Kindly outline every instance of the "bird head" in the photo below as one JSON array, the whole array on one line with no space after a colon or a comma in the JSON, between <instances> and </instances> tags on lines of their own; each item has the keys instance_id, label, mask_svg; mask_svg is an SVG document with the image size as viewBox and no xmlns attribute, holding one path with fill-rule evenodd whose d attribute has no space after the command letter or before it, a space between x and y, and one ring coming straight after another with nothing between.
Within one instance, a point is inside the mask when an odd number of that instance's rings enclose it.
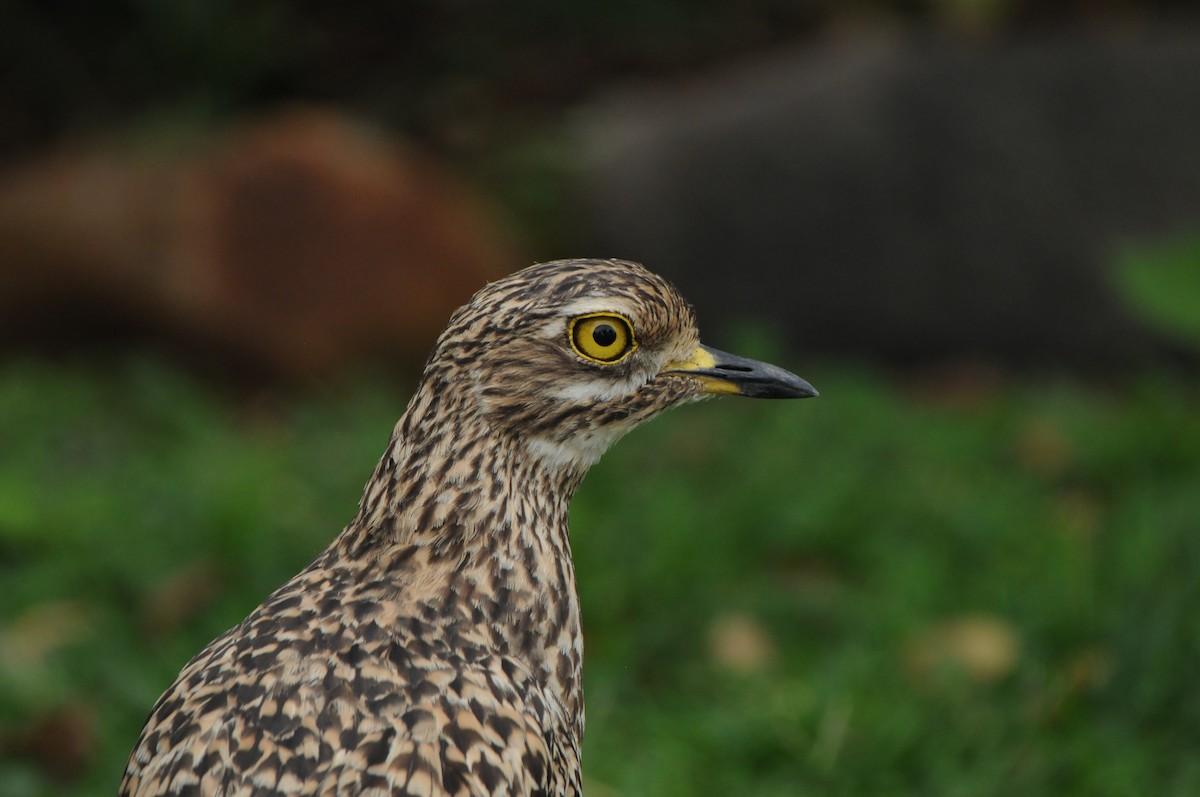
<instances>
[{"instance_id":1,"label":"bird head","mask_svg":"<svg viewBox=\"0 0 1200 797\"><path fill-rule=\"evenodd\" d=\"M448 399L467 404L492 429L520 442L537 458L552 466L582 471L595 462L610 445L635 426L672 406L716 395L740 395L759 398L800 398L818 395L815 389L801 378L776 366L732 355L701 345L694 310L670 283L635 263L616 260L563 260L534 265L486 286L452 316L426 367L422 388L436 390Z\"/></svg>"}]
</instances>

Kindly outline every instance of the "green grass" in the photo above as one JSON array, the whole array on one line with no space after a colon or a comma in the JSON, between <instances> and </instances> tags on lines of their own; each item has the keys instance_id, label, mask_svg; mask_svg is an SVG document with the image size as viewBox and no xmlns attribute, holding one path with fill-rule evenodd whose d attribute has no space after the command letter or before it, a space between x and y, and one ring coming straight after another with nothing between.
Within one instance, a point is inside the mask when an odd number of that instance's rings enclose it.
<instances>
[{"instance_id":1,"label":"green grass","mask_svg":"<svg viewBox=\"0 0 1200 797\"><path fill-rule=\"evenodd\" d=\"M1148 375L1108 389L1060 382L979 383L964 393L943 385L903 386L869 372L816 366L802 370L823 391L820 400L797 403L729 400L676 410L621 442L585 481L573 506L573 536L587 636L588 729L584 765L592 795L1192 795L1200 793L1200 687L1200 416L1195 387ZM235 402L160 364L137 359L85 368L19 362L0 369L0 794L111 794L148 708L189 656L312 558L346 521L403 405L402 393L378 379L349 380L310 397ZM978 631L991 658L976 664L948 627ZM719 637L731 625L745 630L754 644Z\"/></svg>"}]
</instances>

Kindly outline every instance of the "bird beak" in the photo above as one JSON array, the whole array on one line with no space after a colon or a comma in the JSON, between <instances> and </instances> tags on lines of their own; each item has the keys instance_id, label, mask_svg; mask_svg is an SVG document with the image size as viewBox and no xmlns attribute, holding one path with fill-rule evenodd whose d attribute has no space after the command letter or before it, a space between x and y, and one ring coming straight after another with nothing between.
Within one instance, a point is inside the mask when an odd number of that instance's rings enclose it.
<instances>
[{"instance_id":1,"label":"bird beak","mask_svg":"<svg viewBox=\"0 0 1200 797\"><path fill-rule=\"evenodd\" d=\"M681 375L698 380L703 384L703 393L738 395L756 398L798 398L815 397L819 395L815 388L802 378L777 366L727 353L702 345L694 350L686 359L669 362L660 373Z\"/></svg>"}]
</instances>

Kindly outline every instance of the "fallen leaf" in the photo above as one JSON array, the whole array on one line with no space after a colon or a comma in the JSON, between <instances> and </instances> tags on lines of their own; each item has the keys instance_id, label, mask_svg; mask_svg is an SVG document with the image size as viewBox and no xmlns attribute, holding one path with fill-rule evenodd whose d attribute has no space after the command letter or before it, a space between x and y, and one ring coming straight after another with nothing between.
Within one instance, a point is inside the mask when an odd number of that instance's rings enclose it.
<instances>
[{"instance_id":1,"label":"fallen leaf","mask_svg":"<svg viewBox=\"0 0 1200 797\"><path fill-rule=\"evenodd\" d=\"M222 585L219 570L212 561L205 559L192 562L172 572L155 586L147 596L140 613L141 625L145 632L154 636L168 636L185 623L205 611L219 595Z\"/></svg>"},{"instance_id":2,"label":"fallen leaf","mask_svg":"<svg viewBox=\"0 0 1200 797\"><path fill-rule=\"evenodd\" d=\"M1027 469L1045 478L1055 478L1062 474L1075 458L1075 447L1071 440L1061 428L1045 420L1035 419L1029 422L1017 438L1016 445L1017 458Z\"/></svg>"},{"instance_id":3,"label":"fallen leaf","mask_svg":"<svg viewBox=\"0 0 1200 797\"><path fill-rule=\"evenodd\" d=\"M91 706L80 702L64 704L32 718L15 736L13 747L18 754L36 763L48 776L60 782L73 780L85 772L94 760L97 747L95 712Z\"/></svg>"},{"instance_id":4,"label":"fallen leaf","mask_svg":"<svg viewBox=\"0 0 1200 797\"><path fill-rule=\"evenodd\" d=\"M957 667L979 683L993 683L1009 675L1014 669L1020 654L1020 641L1011 624L1001 618L988 615L967 615L934 624L917 634L907 646L907 660L910 671L918 678L925 680L947 666Z\"/></svg>"},{"instance_id":5,"label":"fallen leaf","mask_svg":"<svg viewBox=\"0 0 1200 797\"><path fill-rule=\"evenodd\" d=\"M746 675L753 675L763 671L773 662L777 655L776 646L769 633L755 617L743 612L727 612L715 618L710 625L708 634L709 652L715 662L724 668Z\"/></svg>"},{"instance_id":6,"label":"fallen leaf","mask_svg":"<svg viewBox=\"0 0 1200 797\"><path fill-rule=\"evenodd\" d=\"M35 604L13 619L6 628L0 631L0 666L13 673L25 673L42 668L51 654L65 646L81 639L90 632L90 612L82 602L73 600L59 600Z\"/></svg>"}]
</instances>

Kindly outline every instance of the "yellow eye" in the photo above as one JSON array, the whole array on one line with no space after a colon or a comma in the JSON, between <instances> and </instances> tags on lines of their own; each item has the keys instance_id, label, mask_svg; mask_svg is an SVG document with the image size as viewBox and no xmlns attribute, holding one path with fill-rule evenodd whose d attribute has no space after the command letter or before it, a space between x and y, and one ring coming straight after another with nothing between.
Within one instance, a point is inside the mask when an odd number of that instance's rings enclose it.
<instances>
[{"instance_id":1,"label":"yellow eye","mask_svg":"<svg viewBox=\"0 0 1200 797\"><path fill-rule=\"evenodd\" d=\"M604 364L614 364L622 360L635 350L637 346L630 323L622 316L609 313L599 313L577 317L572 320L570 330L571 343L576 352L587 359Z\"/></svg>"}]
</instances>

